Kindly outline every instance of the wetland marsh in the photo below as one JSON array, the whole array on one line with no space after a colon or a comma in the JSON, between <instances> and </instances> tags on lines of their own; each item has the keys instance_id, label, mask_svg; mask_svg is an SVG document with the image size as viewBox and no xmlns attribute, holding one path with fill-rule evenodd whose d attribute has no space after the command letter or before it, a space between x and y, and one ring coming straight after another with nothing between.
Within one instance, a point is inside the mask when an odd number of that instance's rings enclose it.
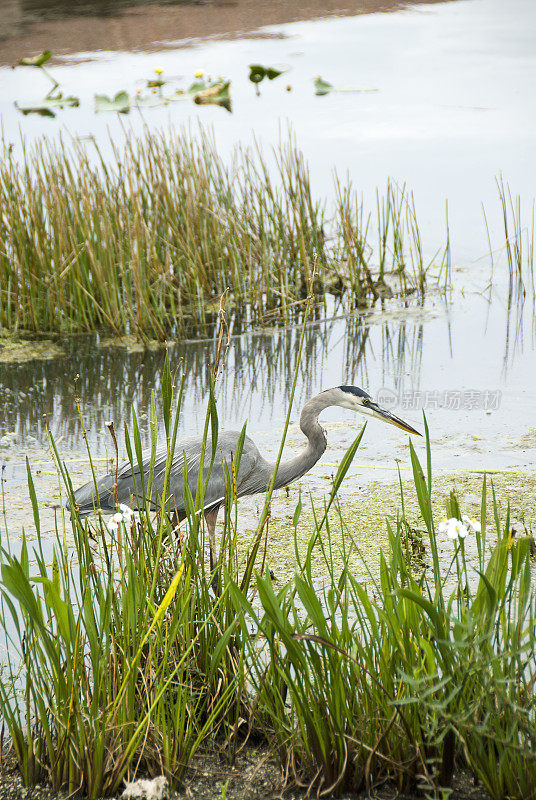
<instances>
[{"instance_id":1,"label":"wetland marsh","mask_svg":"<svg viewBox=\"0 0 536 800\"><path fill-rule=\"evenodd\" d=\"M319 10L314 3L270 8L260 20L245 1L231 7L125 4L92 17L68 16L60 3L11 4L0 73L0 101L4 154L0 168L0 458L2 466L3 622L11 637L13 689L21 690L16 665L26 664L31 727L6 689L1 699L24 781L116 795L129 769L165 774L174 788L184 786L186 766L216 748L231 765L251 737L269 748L290 788L329 794L370 790L390 777L397 791L449 792L455 756L493 799L529 800L535 790L533 543L536 496L536 299L533 263L535 165L532 140L535 9L528 1L455 0L447 3L385 4L355 3ZM339 408L325 412L328 452L305 477L272 497L269 516L262 496L240 499L217 529L228 553L223 594L215 598L205 562L202 529L191 514L180 552L166 546L166 522L147 518L117 541L96 521L91 553L83 523L60 511L68 490L63 463L75 488L91 478L90 452L97 475L113 468L116 453L106 424L113 420L123 461L129 436L142 448L152 447L151 399L162 439L169 391L166 357L181 395L180 435L202 434L220 330L226 358L213 390L220 429L246 429L267 458L275 463L283 433L287 458L303 445L298 412L309 397L326 387L355 383L420 430L425 411L430 438L418 440L370 420L351 464L344 458L363 425ZM76 104L43 116L19 111L23 104L39 106L51 84L38 68L9 66L51 48L46 67ZM484 533L454 542L435 533L454 489L463 513L479 520ZM232 109L192 103L191 81L230 80ZM34 661L26 660L6 598L11 590L36 645ZM94 95L129 93L128 113L96 112ZM103 662L82 591L85 580L95 600L98 633L110 647ZM279 67L281 76L255 84L247 77L251 63ZM327 523L318 524L342 463L346 469ZM21 585L43 600L42 612L26 606ZM121 569L101 568L108 545ZM314 95L319 75L335 89ZM255 553L265 573L254 578ZM309 712L328 707L328 721ZM73 706L79 682L87 688ZM434 480L427 482L430 451Z\"/></svg>"}]
</instances>

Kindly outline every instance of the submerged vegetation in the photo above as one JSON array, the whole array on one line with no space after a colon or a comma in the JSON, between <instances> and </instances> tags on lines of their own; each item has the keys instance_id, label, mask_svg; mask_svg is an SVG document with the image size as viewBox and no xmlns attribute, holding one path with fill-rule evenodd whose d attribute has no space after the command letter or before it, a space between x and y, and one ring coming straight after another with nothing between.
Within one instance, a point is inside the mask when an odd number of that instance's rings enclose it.
<instances>
[{"instance_id":1,"label":"submerged vegetation","mask_svg":"<svg viewBox=\"0 0 536 800\"><path fill-rule=\"evenodd\" d=\"M184 482L187 518L178 536L170 530L166 492L158 515L138 499L141 510L134 516L125 509L108 528L101 517L90 522L72 514L74 545L68 545L66 522L59 513L53 554L42 535L31 471L27 468L37 541L14 542L5 531L1 548L1 624L6 637L8 659L0 683L0 706L26 786L43 781L91 796L118 791L126 774L165 775L173 787L180 783L196 750L215 747L231 764L249 739L269 744L290 784L326 796L372 788L389 779L402 791L422 790L429 797L447 797L455 768L468 769L494 799L525 800L536 792L536 723L533 686L536 679L536 598L532 585L532 539L512 534L509 508L502 514L490 482L483 476L479 514L452 543L451 564L440 565L428 430L425 470L410 443L414 490L420 514L423 556L417 560L409 550L403 491L399 514L387 521L387 545L367 583L358 582L349 564L352 537L333 538L330 510L340 517L336 498L363 435L358 435L340 464L328 501L312 505L306 552L298 548L297 531L304 508L300 498L288 527L288 547L295 547L296 573L277 589L266 565L266 534L271 488L247 549L237 547L239 512L230 464L224 520L220 532L219 564L212 575L206 556L201 477L195 499ZM178 428L183 386L175 391L167 362L162 385L168 479ZM151 412L151 466L143 477L142 496L150 496L157 440L156 404L153 397ZM135 413L132 436L125 440L131 464L141 463L141 439ZM215 443L218 426L217 408L211 391L204 430ZM449 496L447 514L462 529L466 511L460 498ZM70 478L54 447L64 487L72 501ZM314 562L322 562L323 581L315 578ZM209 444L203 458L208 465L215 456ZM469 536L474 538L473 556L468 560Z\"/></svg>"},{"instance_id":2,"label":"submerged vegetation","mask_svg":"<svg viewBox=\"0 0 536 800\"><path fill-rule=\"evenodd\" d=\"M390 182L383 197L378 193L376 209L369 214L352 185L336 179L334 207L314 198L306 162L291 142L276 149L269 160L257 150L237 148L232 159L224 162L208 136L146 134L143 138L127 137L124 152L114 148L111 159L78 142L73 148L43 143L25 151L23 163L5 143L0 166L0 327L37 331L86 332L99 330L161 340L211 330L224 291L233 333L249 326L291 321L301 316L310 283L320 310L332 297L342 312L364 307L379 298L412 293L422 297L428 283L448 283L450 266L448 231L445 243L430 257L426 256L412 195Z\"/></svg>"}]
</instances>

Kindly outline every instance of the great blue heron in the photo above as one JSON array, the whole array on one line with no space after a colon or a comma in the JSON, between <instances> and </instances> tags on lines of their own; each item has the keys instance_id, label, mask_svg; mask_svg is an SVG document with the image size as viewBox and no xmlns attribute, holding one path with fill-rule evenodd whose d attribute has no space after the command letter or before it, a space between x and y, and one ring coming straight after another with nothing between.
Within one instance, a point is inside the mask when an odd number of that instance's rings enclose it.
<instances>
[{"instance_id":1,"label":"great blue heron","mask_svg":"<svg viewBox=\"0 0 536 800\"><path fill-rule=\"evenodd\" d=\"M300 419L300 428L309 442L299 455L280 464L275 482L275 489L284 487L307 473L321 457L327 447L327 437L318 420L319 414L329 406L338 406L383 420L413 434L420 435L415 429L374 402L366 392L356 386L339 386L321 392L308 401L303 408ZM207 483L207 477L210 466L211 444L210 436L206 441L203 474L205 487L204 496L204 512L208 532L212 570L215 547L215 529L218 513L225 497L225 474L236 451L240 433L236 431L219 432L215 458ZM150 451L144 451L141 465L127 463L97 481L98 507L106 513L114 513L119 503L137 508L137 497L141 498L142 486L140 465L147 481L151 455ZM186 517L183 496L183 470L186 461L189 487L195 499L202 448L202 437L188 437L177 442L171 467L168 498L164 498L178 523ZM275 467L263 458L254 442L246 435L236 478L237 496L250 495L267 491ZM147 498L154 508L162 501L167 455L166 449L156 452L151 497ZM97 496L94 482L90 481L74 492L74 500L81 518L94 513L97 507Z\"/></svg>"}]
</instances>

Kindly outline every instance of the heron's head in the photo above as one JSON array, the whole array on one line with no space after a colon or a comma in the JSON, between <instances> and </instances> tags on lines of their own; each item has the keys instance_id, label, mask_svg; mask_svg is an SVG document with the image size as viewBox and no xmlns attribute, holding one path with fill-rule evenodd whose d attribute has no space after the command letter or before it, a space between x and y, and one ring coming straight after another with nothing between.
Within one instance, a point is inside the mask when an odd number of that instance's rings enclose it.
<instances>
[{"instance_id":1,"label":"heron's head","mask_svg":"<svg viewBox=\"0 0 536 800\"><path fill-rule=\"evenodd\" d=\"M354 386L340 386L335 389L331 390L334 394L334 403L344 408L347 408L367 416L371 416L396 426L409 433L417 435L421 435L418 431L389 411L381 407L363 390Z\"/></svg>"}]
</instances>

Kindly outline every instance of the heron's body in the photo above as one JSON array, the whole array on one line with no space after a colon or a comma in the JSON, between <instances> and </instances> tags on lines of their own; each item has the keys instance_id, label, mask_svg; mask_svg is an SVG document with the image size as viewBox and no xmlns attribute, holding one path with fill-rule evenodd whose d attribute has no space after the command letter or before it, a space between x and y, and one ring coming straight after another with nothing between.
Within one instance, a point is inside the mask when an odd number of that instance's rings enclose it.
<instances>
[{"instance_id":1,"label":"heron's body","mask_svg":"<svg viewBox=\"0 0 536 800\"><path fill-rule=\"evenodd\" d=\"M156 452L151 498L143 497L140 465L127 463L97 481L96 492L94 482L88 482L73 494L80 517L90 515L98 508L105 512L114 512L122 502L132 508L142 506L148 498L155 509L162 502L169 502L169 509L179 520L184 517L185 506L183 496L185 461L187 466L188 484L194 499L196 494L202 449L202 437L190 437L177 441L171 468L168 497L163 498L167 451ZM308 440L306 446L299 455L279 465L274 488L280 488L299 478L311 469L325 451L328 439L318 420L319 414L327 407L336 405L383 419L411 433L418 433L403 421L381 408L361 389L351 386L341 386L321 392L306 403L300 416L300 428ZM219 432L214 462L209 475L212 447L210 436L205 446L204 470L204 507L211 543L211 555L217 513L225 497L226 476L236 453L240 434L235 431ZM237 496L258 494L267 490L275 467L264 459L252 439L245 436L236 482ZM144 474L144 484L148 482L151 452L147 450L142 456L141 469Z\"/></svg>"},{"instance_id":2,"label":"heron's body","mask_svg":"<svg viewBox=\"0 0 536 800\"><path fill-rule=\"evenodd\" d=\"M205 490L204 495L204 507L206 511L219 507L223 502L225 494L225 476L236 454L240 433L236 431L224 431L219 433L214 463L207 481L211 458L212 442L209 435L206 442L203 464ZM98 507L105 512L114 512L120 502L134 508L144 503L140 467L126 462L119 467L117 473L113 472L97 481ZM309 471L326 449L327 441L325 434L317 419L318 413L317 408L310 409L310 402L304 407L301 417L301 428L309 440L308 446L295 458L280 465L275 485L276 489L286 485ZM184 482L184 464L186 460L189 488L194 498L196 494L202 449L202 437L190 437L177 441L171 468L169 485L170 509L182 513L185 507L183 496ZM245 436L236 482L237 496L248 495L266 491L273 473L274 466L264 459L252 439ZM149 501L155 508L162 500L167 454L166 450L156 452L152 492ZM75 492L74 497L80 516L87 516L94 513L97 501L94 483L89 482ZM148 480L151 452L147 450L142 455L145 484Z\"/></svg>"},{"instance_id":3,"label":"heron's body","mask_svg":"<svg viewBox=\"0 0 536 800\"><path fill-rule=\"evenodd\" d=\"M161 500L166 468L167 450L156 451L152 492L150 498L143 498L141 472L138 464L123 463L118 469L116 486L116 473L111 473L97 481L99 504L101 511L114 513L119 502L136 509L139 500L142 506L145 499L149 499L152 507L156 507ZM219 434L215 458L208 483L207 478L211 460L212 442L209 435L205 447L203 475L205 487L204 506L207 510L222 504L225 496L225 464L228 470L236 453L240 433L235 431L224 431ZM195 499L202 449L202 437L189 437L177 441L170 473L169 493L171 510L183 511L185 506L183 496L184 464L186 460L189 489ZM252 439L245 436L236 482L238 496L265 491L274 468L261 455ZM76 491L74 496L81 517L94 513L96 500L94 484L90 482ZM142 452L142 465L145 469L145 484L148 480L151 451Z\"/></svg>"}]
</instances>

